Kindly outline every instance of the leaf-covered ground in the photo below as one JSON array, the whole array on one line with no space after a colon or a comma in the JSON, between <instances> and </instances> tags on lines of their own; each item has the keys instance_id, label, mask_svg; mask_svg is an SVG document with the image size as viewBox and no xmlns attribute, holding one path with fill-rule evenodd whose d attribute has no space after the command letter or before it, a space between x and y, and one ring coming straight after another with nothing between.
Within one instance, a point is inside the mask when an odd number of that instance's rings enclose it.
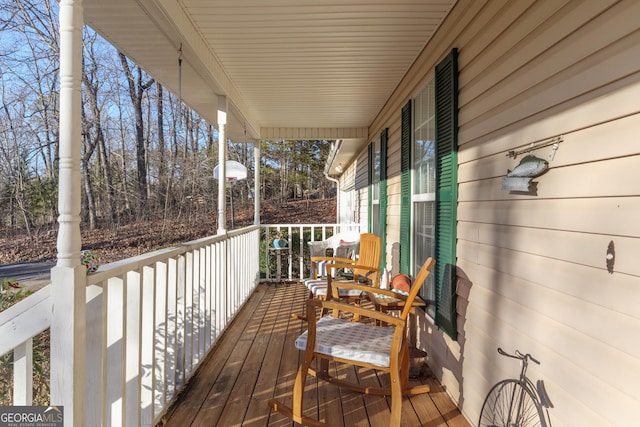
<instances>
[{"instance_id":1,"label":"leaf-covered ground","mask_svg":"<svg viewBox=\"0 0 640 427\"><path fill-rule=\"evenodd\" d=\"M122 224L110 229L82 230L82 241L83 249L90 249L97 254L101 264L107 263L130 257L161 248L215 234L217 229L216 221L217 213L201 213L183 214L181 218L168 220L160 220ZM0 228L0 264L8 264L20 262L51 261L56 259L57 228L54 223L49 229L42 229L29 235L23 230ZM336 198L287 202L283 207L276 203L262 202L261 224L270 224L335 223ZM246 208L238 207L234 208L234 222L236 228L253 224L253 205ZM227 228L231 228L230 219L227 224Z\"/></svg>"}]
</instances>

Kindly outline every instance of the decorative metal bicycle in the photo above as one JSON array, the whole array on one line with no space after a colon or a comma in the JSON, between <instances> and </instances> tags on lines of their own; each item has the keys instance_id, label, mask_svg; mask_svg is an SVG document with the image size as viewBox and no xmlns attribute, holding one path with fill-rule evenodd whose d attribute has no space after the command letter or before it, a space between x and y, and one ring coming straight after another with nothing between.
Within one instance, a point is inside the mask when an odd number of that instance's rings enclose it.
<instances>
[{"instance_id":1,"label":"decorative metal bicycle","mask_svg":"<svg viewBox=\"0 0 640 427\"><path fill-rule=\"evenodd\" d=\"M530 353L524 354L516 349L515 354L510 354L498 347L498 353L504 356L521 360L521 371L519 379L505 379L494 385L487 395L482 408L478 425L480 427L551 427L548 409L553 407L546 391L542 380L537 380L537 386L534 387L533 383L526 375L529 361L540 364Z\"/></svg>"}]
</instances>

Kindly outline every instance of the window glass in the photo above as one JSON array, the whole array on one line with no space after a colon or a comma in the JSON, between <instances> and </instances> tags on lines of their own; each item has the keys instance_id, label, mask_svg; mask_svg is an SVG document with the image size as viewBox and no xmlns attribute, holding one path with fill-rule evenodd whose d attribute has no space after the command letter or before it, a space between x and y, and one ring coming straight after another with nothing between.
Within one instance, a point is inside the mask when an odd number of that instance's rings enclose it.
<instances>
[{"instance_id":1,"label":"window glass","mask_svg":"<svg viewBox=\"0 0 640 427\"><path fill-rule=\"evenodd\" d=\"M412 177L413 237L412 241L413 249L412 269L414 278L425 259L435 254L435 210L436 168L435 129L435 89L434 80L432 77L414 99L414 107L412 149ZM429 275L427 282L423 285L421 296L429 302L427 313L433 317L435 309L435 287L434 275Z\"/></svg>"},{"instance_id":2,"label":"window glass","mask_svg":"<svg viewBox=\"0 0 640 427\"><path fill-rule=\"evenodd\" d=\"M381 141L379 136L378 138L372 142L373 146L372 153L372 183L371 187L372 195L372 205L371 207L372 213L371 217L372 225L371 229L374 234L379 234L380 210L380 184L381 162Z\"/></svg>"},{"instance_id":3,"label":"window glass","mask_svg":"<svg viewBox=\"0 0 640 427\"><path fill-rule=\"evenodd\" d=\"M413 149L412 155L413 163L413 178L414 176L413 194L420 195L432 195L435 191L435 112L434 83L432 78L427 85L415 99L415 105Z\"/></svg>"},{"instance_id":4,"label":"window glass","mask_svg":"<svg viewBox=\"0 0 640 427\"><path fill-rule=\"evenodd\" d=\"M338 223L343 224L351 224L356 222L356 214L355 193L352 189L348 191L340 191L339 199L340 203L339 214L339 219Z\"/></svg>"},{"instance_id":5,"label":"window glass","mask_svg":"<svg viewBox=\"0 0 640 427\"><path fill-rule=\"evenodd\" d=\"M372 227L371 232L374 234L379 235L379 226L378 226L380 222L380 211L379 206L381 206L377 203L372 204Z\"/></svg>"},{"instance_id":6,"label":"window glass","mask_svg":"<svg viewBox=\"0 0 640 427\"><path fill-rule=\"evenodd\" d=\"M373 160L372 183L373 199L374 203L378 203L380 196L380 183L381 161L381 142L379 136L373 143Z\"/></svg>"}]
</instances>

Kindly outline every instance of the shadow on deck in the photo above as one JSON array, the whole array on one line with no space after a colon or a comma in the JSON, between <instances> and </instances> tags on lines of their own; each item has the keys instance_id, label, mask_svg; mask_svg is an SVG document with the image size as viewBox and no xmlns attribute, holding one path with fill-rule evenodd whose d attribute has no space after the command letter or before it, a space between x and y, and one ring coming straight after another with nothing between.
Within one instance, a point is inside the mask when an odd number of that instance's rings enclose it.
<instances>
[{"instance_id":1,"label":"shadow on deck","mask_svg":"<svg viewBox=\"0 0 640 427\"><path fill-rule=\"evenodd\" d=\"M302 284L295 283L277 286L261 284L251 296L211 353L207 356L193 377L158 426L182 427L191 426L254 426L292 426L292 422L269 408L266 401L275 396L290 405L293 384L301 352L295 349L293 342L305 327L304 322L290 318L292 313L302 313L307 292ZM305 394L305 405L308 415L338 426L388 426L390 412L390 400L383 396L362 395L345 390L309 377ZM431 393L403 398L402 426L457 427L470 427L469 423L463 417L435 378L427 373L424 377L414 380L431 385ZM372 369L334 367L340 374L371 385L388 381L388 375L377 375Z\"/></svg>"}]
</instances>

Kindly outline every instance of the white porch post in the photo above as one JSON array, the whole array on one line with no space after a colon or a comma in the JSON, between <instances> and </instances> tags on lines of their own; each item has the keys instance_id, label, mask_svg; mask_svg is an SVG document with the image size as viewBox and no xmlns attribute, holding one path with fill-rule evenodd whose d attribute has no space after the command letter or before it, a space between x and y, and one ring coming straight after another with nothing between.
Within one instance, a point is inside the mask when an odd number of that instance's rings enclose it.
<instances>
[{"instance_id":1,"label":"white porch post","mask_svg":"<svg viewBox=\"0 0 640 427\"><path fill-rule=\"evenodd\" d=\"M254 225L260 225L260 158L261 154L260 147L260 141L257 141L254 145Z\"/></svg>"},{"instance_id":2,"label":"white porch post","mask_svg":"<svg viewBox=\"0 0 640 427\"><path fill-rule=\"evenodd\" d=\"M226 96L218 96L218 110L217 115L219 130L219 161L218 172L219 176L218 183L218 227L217 234L224 234L226 231L226 140L227 108L227 100Z\"/></svg>"},{"instance_id":3,"label":"white porch post","mask_svg":"<svg viewBox=\"0 0 640 427\"><path fill-rule=\"evenodd\" d=\"M57 243L57 264L51 271L52 320L51 329L51 405L64 406L64 426L85 426L85 371L86 339L85 326L86 272L80 261L81 240L80 229L81 186L80 167L81 139L81 87L83 8L83 0L61 0L59 14L60 36L60 113L59 124L60 140L58 217L59 227Z\"/></svg>"}]
</instances>

